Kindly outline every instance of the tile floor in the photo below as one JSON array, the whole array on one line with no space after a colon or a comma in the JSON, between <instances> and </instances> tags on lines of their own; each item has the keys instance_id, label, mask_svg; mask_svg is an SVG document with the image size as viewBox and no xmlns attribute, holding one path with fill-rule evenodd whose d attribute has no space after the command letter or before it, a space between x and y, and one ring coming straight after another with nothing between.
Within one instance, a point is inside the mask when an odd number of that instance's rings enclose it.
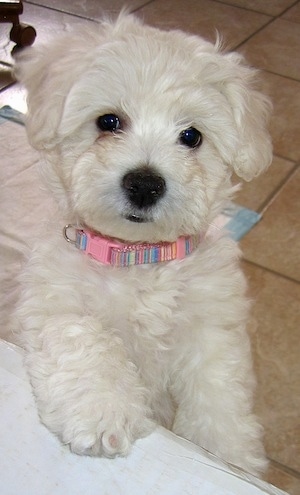
<instances>
[{"instance_id":1,"label":"tile floor","mask_svg":"<svg viewBox=\"0 0 300 495\"><path fill-rule=\"evenodd\" d=\"M25 3L22 20L36 27L39 39L47 39L75 24L90 23L100 18L103 12L117 12L124 3L148 22L156 26L168 28L179 28L214 39L216 28L222 34L228 46L243 53L249 62L262 70L262 85L273 100L274 111L270 126L274 144L274 164L267 173L250 184L245 184L237 199L239 203L263 213L263 219L241 242L244 254L243 265L249 280L249 293L255 300L250 331L258 380L257 410L266 429L265 442L268 456L271 461L267 479L272 483L286 490L292 495L300 495L300 428L299 424L300 396L299 321L300 283L300 166L300 0L126 0L34 0ZM18 85L12 85L7 65L0 64L0 105L9 104L17 109L24 110L24 93ZM10 52L12 45L8 41L9 25L0 24L0 61L11 63Z\"/></svg>"}]
</instances>

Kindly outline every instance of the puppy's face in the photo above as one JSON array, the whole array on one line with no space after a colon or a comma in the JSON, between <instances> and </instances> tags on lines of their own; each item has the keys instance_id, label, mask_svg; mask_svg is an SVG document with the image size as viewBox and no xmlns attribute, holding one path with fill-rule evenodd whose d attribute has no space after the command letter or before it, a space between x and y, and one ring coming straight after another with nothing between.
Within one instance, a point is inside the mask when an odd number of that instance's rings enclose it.
<instances>
[{"instance_id":1,"label":"puppy's face","mask_svg":"<svg viewBox=\"0 0 300 495\"><path fill-rule=\"evenodd\" d=\"M182 235L205 231L231 193L230 178L233 168L242 176L252 178L270 163L270 141L264 129L268 104L256 91L249 87L252 72L242 66L239 55L221 55L215 47L198 38L186 36L178 32L165 33L141 25L132 18L118 20L117 25L105 25L100 33L86 33L86 49L74 41L65 39L64 46L53 47L47 68L39 53L31 66L45 71L43 83L45 93L44 99L34 86L33 71L26 68L26 55L19 71L29 90L29 106L28 129L33 144L47 153L46 177L51 188L67 209L69 219L106 235L132 241L148 241L173 240ZM58 66L58 50L62 65Z\"/></svg>"},{"instance_id":2,"label":"puppy's face","mask_svg":"<svg viewBox=\"0 0 300 495\"><path fill-rule=\"evenodd\" d=\"M191 70L172 53L160 55L158 44L151 42L151 59L146 60L147 53L127 55L128 43L117 44L112 58L111 49L108 57L102 50L99 66L94 73L87 72L73 87L67 99L59 130L60 134L66 136L59 147L63 158L60 169L72 209L81 223L105 234L131 240L162 240L173 239L183 234L198 232L207 228L207 224L213 220L221 201L229 192L228 177L230 173L215 145L216 135L214 115L218 114L221 121L228 119L222 132L221 142L225 140L226 129L232 128L232 115L225 109L221 115L219 109L223 97L217 93L208 102L205 88L201 91L193 89Z\"/></svg>"}]
</instances>

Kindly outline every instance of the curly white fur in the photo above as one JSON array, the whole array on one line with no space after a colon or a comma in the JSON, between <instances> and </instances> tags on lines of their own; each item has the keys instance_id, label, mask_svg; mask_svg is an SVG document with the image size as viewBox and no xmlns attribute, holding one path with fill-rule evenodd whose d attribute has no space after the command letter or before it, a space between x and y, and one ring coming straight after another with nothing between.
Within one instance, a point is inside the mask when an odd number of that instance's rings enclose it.
<instances>
[{"instance_id":1,"label":"curly white fur","mask_svg":"<svg viewBox=\"0 0 300 495\"><path fill-rule=\"evenodd\" d=\"M45 46L30 48L19 56L16 73L28 90L27 128L30 141L44 156L43 177L59 204L56 218L34 250L23 277L23 293L17 313L22 325L22 337L27 353L27 364L42 421L76 452L109 456L127 454L134 439L148 434L157 422L246 470L258 473L266 467L260 427L252 411L254 381L252 372L249 341L245 329L248 312L245 281L238 265L239 249L227 236L207 236L196 251L183 260L125 268L112 268L87 257L65 242L61 233L64 223L84 225L105 235L130 241L174 241L177 237L206 231L233 191L230 180L232 171L249 180L267 168L271 160L271 144L265 127L270 104L254 87L255 71L246 67L240 55L222 53L219 46L178 31L165 32L146 26L132 16L121 15L115 23L105 22L91 30L67 35ZM128 200L121 186L124 174L146 166L157 171L166 181L166 194L149 208L143 222L136 223L127 219L138 211ZM112 133L99 131L95 123L98 116L115 113L122 119L122 129ZM202 132L203 144L195 149L188 148L179 141L180 132L192 126Z\"/></svg>"}]
</instances>

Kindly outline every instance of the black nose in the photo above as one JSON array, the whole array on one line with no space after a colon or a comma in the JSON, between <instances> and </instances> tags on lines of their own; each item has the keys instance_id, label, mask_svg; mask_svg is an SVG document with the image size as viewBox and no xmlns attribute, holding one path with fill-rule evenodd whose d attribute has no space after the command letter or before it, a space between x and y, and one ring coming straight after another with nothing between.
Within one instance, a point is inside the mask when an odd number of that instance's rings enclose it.
<instances>
[{"instance_id":1,"label":"black nose","mask_svg":"<svg viewBox=\"0 0 300 495\"><path fill-rule=\"evenodd\" d=\"M166 185L165 180L154 171L148 168L142 168L129 172L123 177L122 184L127 196L131 203L140 208L145 208L154 205L164 194L166 190Z\"/></svg>"}]
</instances>

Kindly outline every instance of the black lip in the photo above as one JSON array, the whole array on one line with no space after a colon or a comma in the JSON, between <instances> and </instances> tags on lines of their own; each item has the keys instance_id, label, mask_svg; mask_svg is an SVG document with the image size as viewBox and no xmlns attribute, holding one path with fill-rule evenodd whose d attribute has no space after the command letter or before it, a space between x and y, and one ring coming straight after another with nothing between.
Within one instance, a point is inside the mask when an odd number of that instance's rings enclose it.
<instances>
[{"instance_id":1,"label":"black lip","mask_svg":"<svg viewBox=\"0 0 300 495\"><path fill-rule=\"evenodd\" d=\"M144 217L140 217L136 215L127 215L129 216L124 217L128 220L132 222L139 223L145 223L149 221L149 220Z\"/></svg>"},{"instance_id":2,"label":"black lip","mask_svg":"<svg viewBox=\"0 0 300 495\"><path fill-rule=\"evenodd\" d=\"M143 223L147 223L152 222L154 221L152 217L147 216L143 216L137 215L131 214L133 215L124 215L124 218L127 218L125 219L130 221L128 222Z\"/></svg>"}]
</instances>

